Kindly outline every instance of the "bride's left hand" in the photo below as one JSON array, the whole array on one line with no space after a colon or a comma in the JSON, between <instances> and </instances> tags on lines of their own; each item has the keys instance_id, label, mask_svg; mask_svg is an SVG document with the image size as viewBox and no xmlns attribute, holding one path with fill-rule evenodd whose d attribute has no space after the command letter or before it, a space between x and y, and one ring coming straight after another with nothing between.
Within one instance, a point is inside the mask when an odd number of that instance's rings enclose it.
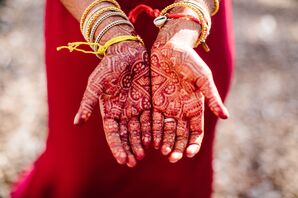
<instances>
[{"instance_id":1,"label":"bride's left hand","mask_svg":"<svg viewBox=\"0 0 298 198\"><path fill-rule=\"evenodd\" d=\"M162 145L161 151L165 155L170 154L169 160L174 163L181 159L185 150L188 157L192 157L197 154L200 148L204 132L204 100L205 98L212 112L217 116L224 119L228 117L228 112L221 99L213 80L212 73L210 69L193 48L193 44L191 38L197 38L197 27L191 22L183 20L172 20L161 29L157 39L155 42L151 51L151 67L152 99L153 111L152 122L153 140L155 148L158 149ZM192 26L194 30L187 30Z\"/></svg>"}]
</instances>

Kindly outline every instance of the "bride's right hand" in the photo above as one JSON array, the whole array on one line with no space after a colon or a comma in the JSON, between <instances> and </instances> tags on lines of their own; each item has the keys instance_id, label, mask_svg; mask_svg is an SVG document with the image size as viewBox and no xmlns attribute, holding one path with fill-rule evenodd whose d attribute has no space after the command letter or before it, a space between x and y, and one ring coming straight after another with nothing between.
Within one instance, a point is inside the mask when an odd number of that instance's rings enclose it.
<instances>
[{"instance_id":1,"label":"bride's right hand","mask_svg":"<svg viewBox=\"0 0 298 198\"><path fill-rule=\"evenodd\" d=\"M136 159L141 160L144 156L144 150L142 144L148 146L151 142L151 133L150 114L151 104L149 70L148 54L145 48L141 43L134 41L125 41L109 47L107 55L102 60L89 77L88 84L79 109L75 117L74 123L77 124L85 122L89 119L94 108L99 103L106 139L113 155L119 164L126 164L130 167L136 166Z\"/></svg>"}]
</instances>

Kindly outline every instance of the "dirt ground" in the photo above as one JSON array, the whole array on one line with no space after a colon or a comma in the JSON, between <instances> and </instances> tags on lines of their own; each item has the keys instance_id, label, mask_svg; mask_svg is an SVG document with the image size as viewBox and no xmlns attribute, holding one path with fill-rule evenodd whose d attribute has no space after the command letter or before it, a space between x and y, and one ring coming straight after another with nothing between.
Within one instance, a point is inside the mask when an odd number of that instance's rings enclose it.
<instances>
[{"instance_id":1,"label":"dirt ground","mask_svg":"<svg viewBox=\"0 0 298 198\"><path fill-rule=\"evenodd\" d=\"M232 90L227 102L231 115L229 120L220 122L216 138L214 168L215 168L214 198L232 198L236 197L267 198L291 198L298 197L298 156L297 152L298 138L298 93L297 85L298 61L298 0L292 0L234 0L234 19L236 38L236 66ZM0 0L0 198L8 197L9 189L18 174L30 164L43 149L46 136L47 107L46 102L46 87L43 58L43 1L37 0L7 0L5 4Z\"/></svg>"}]
</instances>

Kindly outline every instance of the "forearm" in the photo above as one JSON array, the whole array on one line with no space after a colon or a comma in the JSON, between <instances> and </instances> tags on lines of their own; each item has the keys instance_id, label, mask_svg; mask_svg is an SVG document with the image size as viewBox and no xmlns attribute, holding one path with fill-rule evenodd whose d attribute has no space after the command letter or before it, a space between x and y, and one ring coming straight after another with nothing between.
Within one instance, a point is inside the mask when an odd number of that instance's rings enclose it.
<instances>
[{"instance_id":1,"label":"forearm","mask_svg":"<svg viewBox=\"0 0 298 198\"><path fill-rule=\"evenodd\" d=\"M60 0L61 2L70 13L79 21L84 11L88 6L89 5L94 1L92 0Z\"/></svg>"}]
</instances>

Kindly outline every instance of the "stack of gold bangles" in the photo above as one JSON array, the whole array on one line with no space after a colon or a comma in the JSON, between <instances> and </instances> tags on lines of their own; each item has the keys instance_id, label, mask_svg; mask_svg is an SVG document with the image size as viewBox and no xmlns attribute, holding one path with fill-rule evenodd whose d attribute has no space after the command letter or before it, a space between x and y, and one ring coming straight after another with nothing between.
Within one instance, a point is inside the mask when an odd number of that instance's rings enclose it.
<instances>
[{"instance_id":1,"label":"stack of gold bangles","mask_svg":"<svg viewBox=\"0 0 298 198\"><path fill-rule=\"evenodd\" d=\"M128 18L125 14L121 9L119 4L114 0L96 0L88 6L83 13L80 22L80 28L82 33L84 37L87 42L76 42L68 43L68 46L63 46L56 48L59 50L65 48L70 50L71 52L75 50L81 52L94 54L101 58L104 56L107 50L111 45L124 41L129 41L127 40L143 42L139 36L126 35L118 36L112 38L102 45L100 43L101 40L106 33L112 28L119 25L126 25L130 26L134 28L132 24L130 23ZM104 22L103 21L112 16L117 16L123 18L110 23L101 30L95 38L95 33L100 25ZM89 45L94 51L88 51L77 48L81 45Z\"/></svg>"},{"instance_id":2,"label":"stack of gold bangles","mask_svg":"<svg viewBox=\"0 0 298 198\"><path fill-rule=\"evenodd\" d=\"M160 12L160 16L159 16L154 20L154 24L160 28L166 23L167 19L166 15L168 11L175 7L183 7L192 9L196 14L198 18L199 23L201 27L201 32L197 41L194 46L195 47L196 47L201 44L202 44L203 49L208 52L210 50L206 43L206 40L210 32L211 26L211 16L215 15L218 12L219 8L219 0L214 0L214 5L212 10L208 10L208 7L206 2L205 1L200 2L193 0L185 0L183 1L174 3L166 7Z\"/></svg>"},{"instance_id":3,"label":"stack of gold bangles","mask_svg":"<svg viewBox=\"0 0 298 198\"><path fill-rule=\"evenodd\" d=\"M79 51L85 53L89 53L97 55L100 58L105 55L108 48L112 45L120 42L129 40L133 41L137 41L143 43L142 39L138 36L127 35L117 36L112 38L102 45L100 43L101 40L106 33L112 28L119 25L127 25L133 27L128 18L125 14L121 9L119 4L114 0L96 0L88 6L83 13L80 22L80 28L83 35L87 42L76 42L68 43L68 46L62 46L57 48L57 50L65 48L71 51ZM219 0L214 0L213 7L212 9L209 8L205 0L200 1L190 0L183 0L183 1L174 3L166 7L161 11L159 16L154 20L155 25L159 27L163 26L167 20L166 13L175 7L183 7L192 9L196 13L197 17L195 21L199 22L201 28L201 32L197 41L194 46L195 47L201 44L206 52L210 50L206 43L206 40L210 32L211 26L211 16L215 15L218 11L219 7ZM114 21L109 24L100 31L95 38L95 33L100 25L103 21L112 16L117 16L123 19ZM88 51L77 48L81 45L89 45L94 51Z\"/></svg>"}]
</instances>

